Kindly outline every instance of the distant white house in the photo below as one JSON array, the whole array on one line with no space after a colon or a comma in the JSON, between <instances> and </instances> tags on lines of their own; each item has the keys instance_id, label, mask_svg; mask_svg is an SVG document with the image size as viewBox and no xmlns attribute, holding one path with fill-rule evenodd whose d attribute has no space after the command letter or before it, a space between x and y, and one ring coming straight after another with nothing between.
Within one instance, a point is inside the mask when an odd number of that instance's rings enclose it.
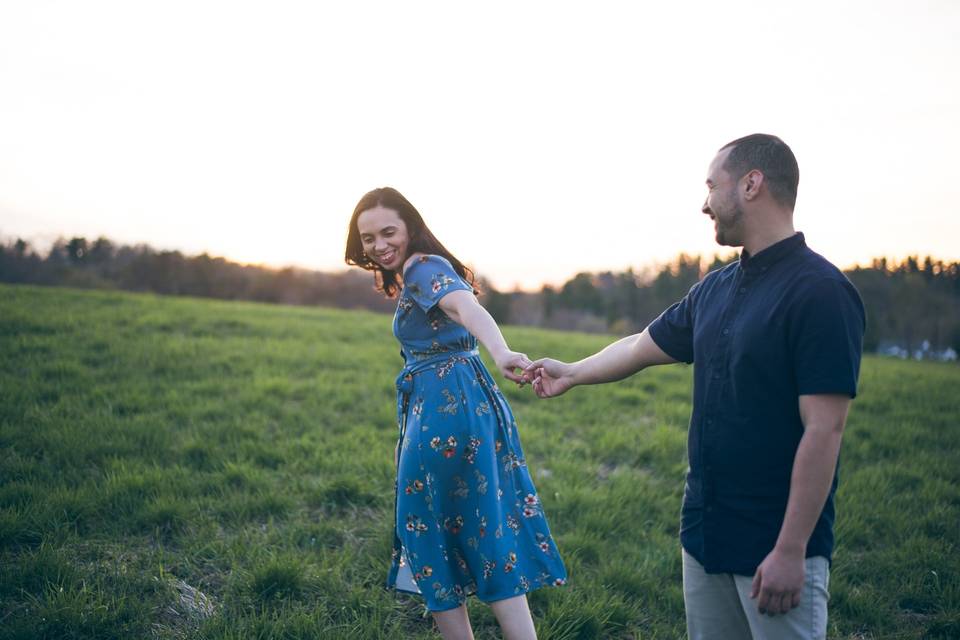
<instances>
[{"instance_id":1,"label":"distant white house","mask_svg":"<svg viewBox=\"0 0 960 640\"><path fill-rule=\"evenodd\" d=\"M919 347L911 353L908 349L899 344L892 341L881 341L878 346L877 353L881 355L903 359L912 358L916 360L929 360L945 362L952 362L957 361L958 357L957 351L950 347L943 349L932 349L929 340L924 340Z\"/></svg>"}]
</instances>

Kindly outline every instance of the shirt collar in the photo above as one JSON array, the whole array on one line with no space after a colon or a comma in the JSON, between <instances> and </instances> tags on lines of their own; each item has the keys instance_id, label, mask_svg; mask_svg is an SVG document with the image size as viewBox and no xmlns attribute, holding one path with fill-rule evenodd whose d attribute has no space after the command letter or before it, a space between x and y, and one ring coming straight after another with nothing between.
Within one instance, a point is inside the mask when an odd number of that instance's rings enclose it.
<instances>
[{"instance_id":1,"label":"shirt collar","mask_svg":"<svg viewBox=\"0 0 960 640\"><path fill-rule=\"evenodd\" d=\"M762 250L752 257L746 249L741 252L740 261L740 268L749 273L755 273L761 271L765 271L774 264L799 249L806 246L803 232L798 232L793 235L774 244Z\"/></svg>"}]
</instances>

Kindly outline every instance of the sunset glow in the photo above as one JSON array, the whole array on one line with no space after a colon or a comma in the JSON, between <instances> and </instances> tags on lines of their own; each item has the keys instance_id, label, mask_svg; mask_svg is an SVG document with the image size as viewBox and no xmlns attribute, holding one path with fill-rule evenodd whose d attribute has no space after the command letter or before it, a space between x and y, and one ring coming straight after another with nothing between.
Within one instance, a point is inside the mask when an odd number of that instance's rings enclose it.
<instances>
[{"instance_id":1,"label":"sunset glow","mask_svg":"<svg viewBox=\"0 0 960 640\"><path fill-rule=\"evenodd\" d=\"M370 188L389 184L407 195L447 247L503 289L561 282L579 271L635 269L685 253L715 254L712 226L700 210L707 166L718 146L747 133L779 134L795 151L802 171L795 222L813 248L843 267L878 256L932 255L960 259L960 178L960 3L922 2L768 3L486 3L480 6L445 3L7 2L0 14L0 238L24 237L41 248L58 236L84 235L270 265L342 270L346 224L355 202Z\"/></svg>"}]
</instances>

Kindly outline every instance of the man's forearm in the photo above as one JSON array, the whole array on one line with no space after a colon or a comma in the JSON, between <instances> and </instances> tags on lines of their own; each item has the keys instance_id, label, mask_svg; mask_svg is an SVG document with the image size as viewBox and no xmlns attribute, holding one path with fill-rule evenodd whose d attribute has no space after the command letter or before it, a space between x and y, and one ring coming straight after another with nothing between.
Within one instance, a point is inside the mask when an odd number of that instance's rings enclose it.
<instances>
[{"instance_id":1,"label":"man's forearm","mask_svg":"<svg viewBox=\"0 0 960 640\"><path fill-rule=\"evenodd\" d=\"M797 449L792 472L789 497L783 524L776 545L780 551L805 554L807 544L823 508L833 480L841 442L842 428L819 429L807 427Z\"/></svg>"},{"instance_id":2,"label":"man's forearm","mask_svg":"<svg viewBox=\"0 0 960 640\"><path fill-rule=\"evenodd\" d=\"M572 378L575 385L599 384L623 379L651 365L676 362L657 347L646 329L641 333L626 337L609 345L598 353L572 364Z\"/></svg>"}]
</instances>

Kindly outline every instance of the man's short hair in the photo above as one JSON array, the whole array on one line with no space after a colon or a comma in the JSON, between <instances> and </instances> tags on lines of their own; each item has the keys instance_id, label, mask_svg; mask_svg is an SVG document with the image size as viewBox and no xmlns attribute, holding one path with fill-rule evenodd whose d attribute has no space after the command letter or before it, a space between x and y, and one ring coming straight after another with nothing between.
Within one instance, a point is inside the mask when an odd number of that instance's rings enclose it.
<instances>
[{"instance_id":1,"label":"man's short hair","mask_svg":"<svg viewBox=\"0 0 960 640\"><path fill-rule=\"evenodd\" d=\"M799 178L799 169L797 161L790 147L779 138L768 134L752 134L727 143L719 151L732 148L723 167L736 181L752 170L759 170L764 176L765 182L773 198L781 204L793 209L796 201Z\"/></svg>"}]
</instances>

